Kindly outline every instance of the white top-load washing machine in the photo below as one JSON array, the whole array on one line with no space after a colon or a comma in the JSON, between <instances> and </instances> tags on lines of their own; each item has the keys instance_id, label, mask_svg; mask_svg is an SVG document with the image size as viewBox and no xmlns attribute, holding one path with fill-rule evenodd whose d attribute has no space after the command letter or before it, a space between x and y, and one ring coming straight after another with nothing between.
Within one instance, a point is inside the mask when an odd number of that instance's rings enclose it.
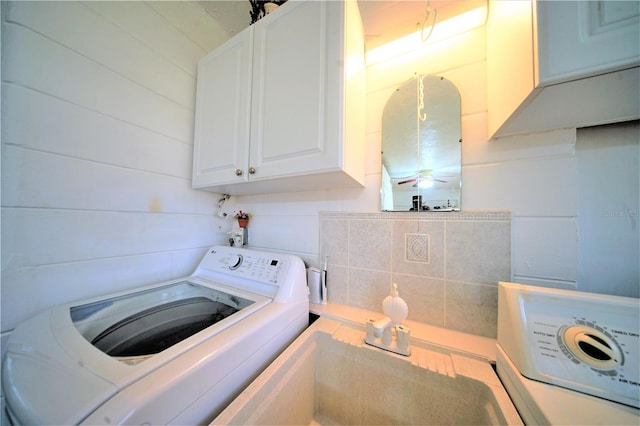
<instances>
[{"instance_id":1,"label":"white top-load washing machine","mask_svg":"<svg viewBox=\"0 0 640 426\"><path fill-rule=\"evenodd\" d=\"M308 325L308 293L303 262L297 256L231 247L217 246L209 249L194 273L190 276L111 295L55 307L25 322L15 329L9 340L2 365L2 385L10 421L22 424L187 424L208 423Z\"/></svg>"},{"instance_id":2,"label":"white top-load washing machine","mask_svg":"<svg viewBox=\"0 0 640 426\"><path fill-rule=\"evenodd\" d=\"M640 299L522 285L512 283L499 283L497 371L525 424L577 425L602 424L640 425Z\"/></svg>"}]
</instances>

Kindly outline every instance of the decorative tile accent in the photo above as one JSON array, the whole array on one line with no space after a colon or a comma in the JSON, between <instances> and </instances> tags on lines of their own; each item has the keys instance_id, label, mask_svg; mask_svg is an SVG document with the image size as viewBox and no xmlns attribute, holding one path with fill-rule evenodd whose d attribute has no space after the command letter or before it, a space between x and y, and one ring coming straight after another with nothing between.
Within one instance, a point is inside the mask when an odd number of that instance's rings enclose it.
<instances>
[{"instance_id":1,"label":"decorative tile accent","mask_svg":"<svg viewBox=\"0 0 640 426\"><path fill-rule=\"evenodd\" d=\"M432 278L445 279L445 221L400 220L391 221L393 226L392 267L391 272ZM411 262L406 260L406 249L405 234L429 234L429 263L419 262Z\"/></svg>"},{"instance_id":2,"label":"decorative tile accent","mask_svg":"<svg viewBox=\"0 0 640 426\"><path fill-rule=\"evenodd\" d=\"M430 259L429 255L430 249L430 235L426 234L405 233L405 261L410 262L429 263Z\"/></svg>"}]
</instances>

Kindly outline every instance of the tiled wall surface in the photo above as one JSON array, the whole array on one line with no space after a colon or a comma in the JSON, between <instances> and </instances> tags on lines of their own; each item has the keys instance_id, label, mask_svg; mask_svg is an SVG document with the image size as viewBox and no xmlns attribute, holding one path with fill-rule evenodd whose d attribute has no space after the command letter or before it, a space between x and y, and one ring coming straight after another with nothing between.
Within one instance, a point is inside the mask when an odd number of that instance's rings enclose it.
<instances>
[{"instance_id":1,"label":"tiled wall surface","mask_svg":"<svg viewBox=\"0 0 640 426\"><path fill-rule=\"evenodd\" d=\"M511 280L511 213L502 211L482 212L468 212L444 213L360 213L320 212L321 256L329 256L328 269L328 301L380 312L383 299L388 295L392 283L397 282L400 294L410 307L408 319L487 337L496 337L497 325L497 282Z\"/></svg>"}]
</instances>

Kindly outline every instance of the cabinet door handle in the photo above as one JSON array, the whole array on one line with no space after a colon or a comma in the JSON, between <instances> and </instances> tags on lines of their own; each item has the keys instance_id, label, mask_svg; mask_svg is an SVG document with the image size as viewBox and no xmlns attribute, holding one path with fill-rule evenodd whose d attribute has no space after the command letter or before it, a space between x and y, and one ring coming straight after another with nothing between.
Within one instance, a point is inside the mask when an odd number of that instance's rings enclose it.
<instances>
[{"instance_id":1,"label":"cabinet door handle","mask_svg":"<svg viewBox=\"0 0 640 426\"><path fill-rule=\"evenodd\" d=\"M238 176L242 176L243 175L243 171L240 169L236 169L235 173L237 177Z\"/></svg>"},{"instance_id":2,"label":"cabinet door handle","mask_svg":"<svg viewBox=\"0 0 640 426\"><path fill-rule=\"evenodd\" d=\"M249 170L249 174L253 174L252 175L256 173L256 169L254 167L250 167Z\"/></svg>"}]
</instances>

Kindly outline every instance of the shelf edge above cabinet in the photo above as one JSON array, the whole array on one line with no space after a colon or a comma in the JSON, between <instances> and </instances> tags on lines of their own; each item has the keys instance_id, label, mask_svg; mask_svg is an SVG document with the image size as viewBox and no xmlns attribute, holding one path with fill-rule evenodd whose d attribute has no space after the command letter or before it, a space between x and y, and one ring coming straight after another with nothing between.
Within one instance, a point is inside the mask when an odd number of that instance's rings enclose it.
<instances>
[{"instance_id":1,"label":"shelf edge above cabinet","mask_svg":"<svg viewBox=\"0 0 640 426\"><path fill-rule=\"evenodd\" d=\"M541 132L564 128L581 128L640 119L640 66L627 69L536 89L529 97L495 133L490 135L491 139Z\"/></svg>"}]
</instances>

